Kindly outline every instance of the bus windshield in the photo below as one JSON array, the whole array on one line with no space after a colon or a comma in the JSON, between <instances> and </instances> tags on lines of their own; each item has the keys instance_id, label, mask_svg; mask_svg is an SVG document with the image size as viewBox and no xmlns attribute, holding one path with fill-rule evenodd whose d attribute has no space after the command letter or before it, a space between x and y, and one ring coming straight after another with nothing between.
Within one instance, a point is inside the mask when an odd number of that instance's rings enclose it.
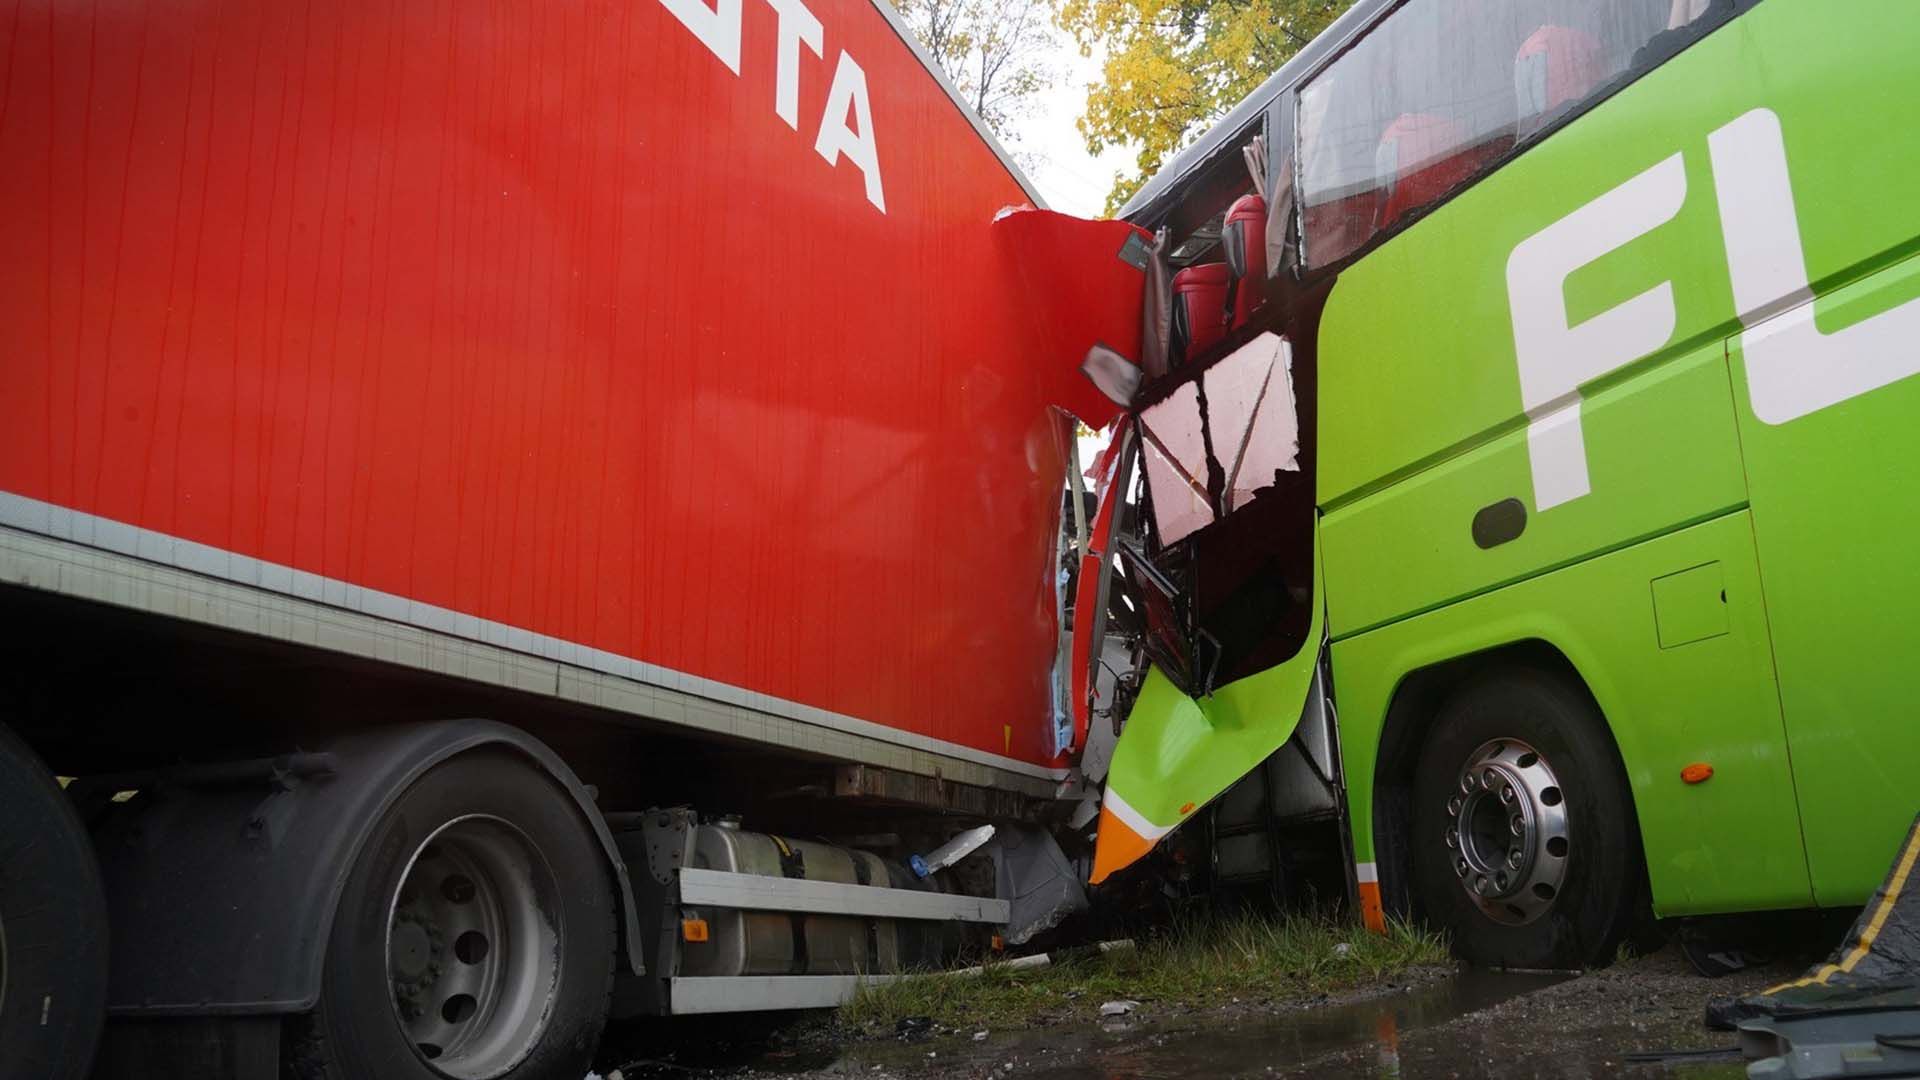
<instances>
[{"instance_id":1,"label":"bus windshield","mask_svg":"<svg viewBox=\"0 0 1920 1080\"><path fill-rule=\"evenodd\" d=\"M1352 254L1381 232L1457 190L1529 140L1667 59L1745 5L1732 0L1409 0L1306 85L1299 96L1299 188L1303 210L1304 264L1323 267Z\"/></svg>"}]
</instances>

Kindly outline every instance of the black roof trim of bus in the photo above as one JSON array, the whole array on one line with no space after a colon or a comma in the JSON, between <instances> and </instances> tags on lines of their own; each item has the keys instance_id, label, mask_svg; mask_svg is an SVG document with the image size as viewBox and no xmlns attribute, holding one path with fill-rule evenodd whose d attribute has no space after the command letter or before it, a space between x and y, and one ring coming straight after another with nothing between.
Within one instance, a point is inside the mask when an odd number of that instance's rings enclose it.
<instances>
[{"instance_id":1,"label":"black roof trim of bus","mask_svg":"<svg viewBox=\"0 0 1920 1080\"><path fill-rule=\"evenodd\" d=\"M1359 0L1192 144L1178 154L1142 186L1122 208L1118 216L1153 229L1164 221L1180 201L1190 178L1202 172L1222 153L1238 156L1239 148L1275 100L1310 76L1402 0Z\"/></svg>"}]
</instances>

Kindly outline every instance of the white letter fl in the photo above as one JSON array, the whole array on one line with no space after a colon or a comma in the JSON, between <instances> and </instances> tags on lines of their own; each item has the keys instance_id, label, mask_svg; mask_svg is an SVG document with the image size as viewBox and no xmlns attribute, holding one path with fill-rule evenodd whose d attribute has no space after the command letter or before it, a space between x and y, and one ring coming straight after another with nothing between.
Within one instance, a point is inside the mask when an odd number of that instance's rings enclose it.
<instances>
[{"instance_id":1,"label":"white letter fl","mask_svg":"<svg viewBox=\"0 0 1920 1080\"><path fill-rule=\"evenodd\" d=\"M1670 280L1575 326L1568 325L1565 282L1572 273L1674 218L1686 199L1687 183L1682 157L1677 153L1520 243L1508 259L1507 278L1522 397L1528 420L1528 442L1536 513L1589 494L1590 486L1580 415L1579 385L1649 354L1668 343L1677 321Z\"/></svg>"}]
</instances>

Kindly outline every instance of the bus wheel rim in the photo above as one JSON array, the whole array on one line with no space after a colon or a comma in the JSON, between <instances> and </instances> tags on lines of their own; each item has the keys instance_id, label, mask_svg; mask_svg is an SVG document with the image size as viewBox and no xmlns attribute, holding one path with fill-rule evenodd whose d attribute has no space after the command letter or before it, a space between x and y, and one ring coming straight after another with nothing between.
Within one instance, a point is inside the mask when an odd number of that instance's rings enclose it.
<instances>
[{"instance_id":1,"label":"bus wheel rim","mask_svg":"<svg viewBox=\"0 0 1920 1080\"><path fill-rule=\"evenodd\" d=\"M416 848L389 903L386 936L386 968L395 1018L415 1052L438 1074L457 1080L488 1080L514 1069L541 1041L558 991L563 950L556 875L535 846L517 827L490 815L468 815L445 823Z\"/></svg>"},{"instance_id":2,"label":"bus wheel rim","mask_svg":"<svg viewBox=\"0 0 1920 1080\"><path fill-rule=\"evenodd\" d=\"M1531 923L1552 909L1563 885L1571 856L1568 807L1561 782L1545 756L1523 741L1506 738L1487 741L1466 758L1447 801L1443 842L1448 862L1466 895L1491 920L1508 926Z\"/></svg>"}]
</instances>

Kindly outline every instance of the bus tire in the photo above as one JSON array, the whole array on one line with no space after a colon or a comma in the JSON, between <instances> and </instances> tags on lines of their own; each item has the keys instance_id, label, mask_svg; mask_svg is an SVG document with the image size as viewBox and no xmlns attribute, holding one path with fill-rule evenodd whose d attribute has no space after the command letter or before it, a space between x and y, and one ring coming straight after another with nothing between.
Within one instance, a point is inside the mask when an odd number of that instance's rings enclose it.
<instances>
[{"instance_id":1,"label":"bus tire","mask_svg":"<svg viewBox=\"0 0 1920 1080\"><path fill-rule=\"evenodd\" d=\"M1582 689L1547 671L1517 668L1467 684L1444 703L1423 749L1415 779L1411 845L1413 881L1430 920L1449 933L1456 955L1471 964L1524 968L1573 969L1609 963L1645 907L1644 867L1632 797L1614 743L1595 705Z\"/></svg>"},{"instance_id":2,"label":"bus tire","mask_svg":"<svg viewBox=\"0 0 1920 1080\"><path fill-rule=\"evenodd\" d=\"M0 724L0 1080L75 1080L88 1074L102 1029L107 985L107 913L96 855L69 799L34 753L5 726Z\"/></svg>"},{"instance_id":3,"label":"bus tire","mask_svg":"<svg viewBox=\"0 0 1920 1080\"><path fill-rule=\"evenodd\" d=\"M318 1008L289 1022L283 1036L283 1074L295 1080L577 1080L587 1072L607 1016L617 941L613 895L601 851L577 807L551 779L511 752L479 749L438 764L408 788L375 826L348 874L328 939Z\"/></svg>"}]
</instances>

